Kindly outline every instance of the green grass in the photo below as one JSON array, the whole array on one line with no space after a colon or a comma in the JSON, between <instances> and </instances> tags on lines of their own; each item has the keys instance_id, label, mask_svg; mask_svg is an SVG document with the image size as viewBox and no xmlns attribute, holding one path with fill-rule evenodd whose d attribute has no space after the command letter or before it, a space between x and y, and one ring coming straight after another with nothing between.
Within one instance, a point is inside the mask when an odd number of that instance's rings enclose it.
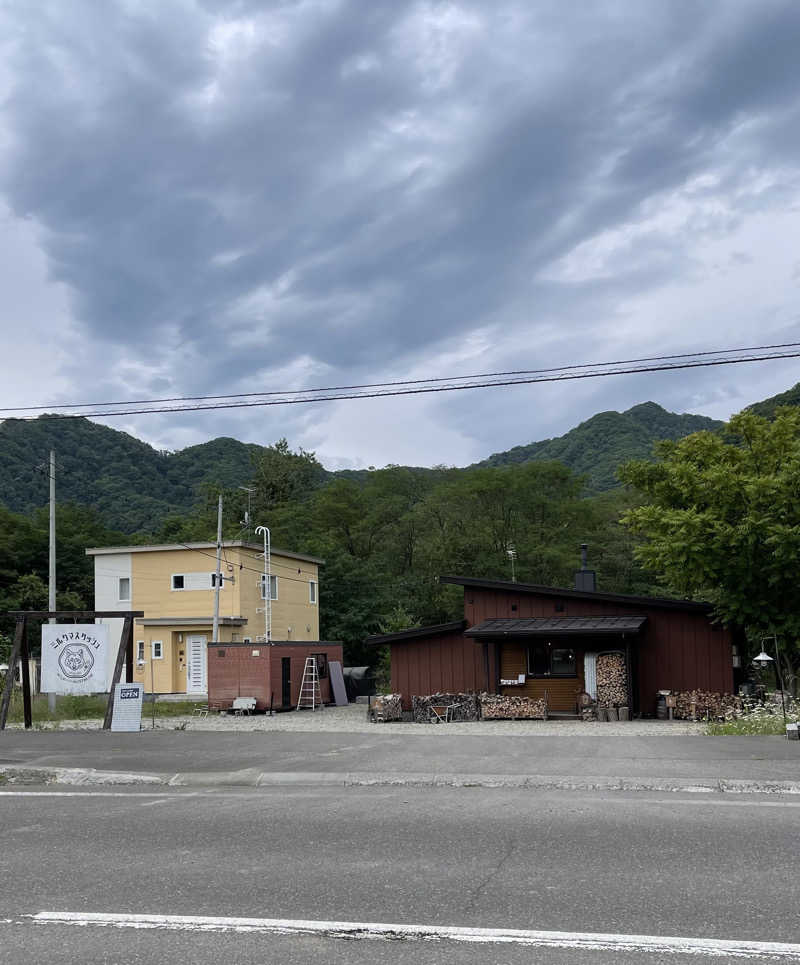
<instances>
[{"instance_id":1,"label":"green grass","mask_svg":"<svg viewBox=\"0 0 800 965\"><path fill-rule=\"evenodd\" d=\"M747 735L776 735L785 736L785 725L782 713L777 715L745 717L730 721L709 723L707 733L712 736ZM796 722L797 716L787 714L786 724Z\"/></svg>"},{"instance_id":2,"label":"green grass","mask_svg":"<svg viewBox=\"0 0 800 965\"><path fill-rule=\"evenodd\" d=\"M42 694L33 698L32 711L33 724L46 723L68 720L80 720L103 719L108 701L105 696L62 696L57 698L56 710L53 714L49 711L47 697ZM169 702L156 700L156 718L190 715L195 706L204 706L204 702L191 701ZM21 691L14 689L8 716L8 722L23 723L23 704ZM142 716L144 720L151 716L152 706L149 701L143 704Z\"/></svg>"}]
</instances>

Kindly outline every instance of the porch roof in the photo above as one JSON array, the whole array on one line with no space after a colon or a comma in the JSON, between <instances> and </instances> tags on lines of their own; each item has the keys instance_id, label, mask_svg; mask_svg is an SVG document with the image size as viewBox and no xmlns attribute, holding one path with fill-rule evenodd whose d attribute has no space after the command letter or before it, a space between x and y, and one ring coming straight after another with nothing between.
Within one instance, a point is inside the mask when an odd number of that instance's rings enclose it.
<instances>
[{"instance_id":1,"label":"porch roof","mask_svg":"<svg viewBox=\"0 0 800 965\"><path fill-rule=\"evenodd\" d=\"M214 616L176 616L174 617L140 618L136 620L136 625L156 627L165 627L177 625L183 626L212 627ZM246 617L231 617L219 616L219 626L245 626L248 621Z\"/></svg>"},{"instance_id":2,"label":"porch roof","mask_svg":"<svg viewBox=\"0 0 800 965\"><path fill-rule=\"evenodd\" d=\"M556 617L521 619L495 618L486 620L466 630L464 635L476 638L494 638L503 636L528 637L578 635L618 635L639 632L647 620L646 615L634 615L612 616Z\"/></svg>"}]
</instances>

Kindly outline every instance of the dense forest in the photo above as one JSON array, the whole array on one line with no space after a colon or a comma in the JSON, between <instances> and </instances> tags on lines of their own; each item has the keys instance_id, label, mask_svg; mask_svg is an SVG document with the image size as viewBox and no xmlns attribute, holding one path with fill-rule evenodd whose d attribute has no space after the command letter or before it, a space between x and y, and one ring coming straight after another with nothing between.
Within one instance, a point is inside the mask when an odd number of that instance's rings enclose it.
<instances>
[{"instance_id":1,"label":"dense forest","mask_svg":"<svg viewBox=\"0 0 800 965\"><path fill-rule=\"evenodd\" d=\"M723 426L721 422L699 415L671 413L651 401L636 406L624 412L608 411L597 414L560 437L515 447L505 452L495 454L477 465L484 466L496 466L525 463L536 460L557 460L585 477L586 492L595 493L607 491L619 485L617 474L618 466L629 460L650 457L655 443L662 440L676 440L699 430L717 430Z\"/></svg>"},{"instance_id":2,"label":"dense forest","mask_svg":"<svg viewBox=\"0 0 800 965\"><path fill-rule=\"evenodd\" d=\"M369 633L457 618L462 613L459 589L437 582L442 573L511 578L510 549L515 552L517 580L554 585L570 585L581 541L590 544L590 561L604 590L635 593L663 592L634 560L635 537L618 520L637 503L632 492L619 487L600 492L561 460L543 458L542 449L526 461L519 456L524 447L491 458L497 465L425 469L396 466L363 472L329 473L310 452L292 451L285 440L263 448L223 438L173 454L160 453L128 435L82 420L52 419L27 422L12 419L0 426L0 462L4 508L0 508L0 612L47 605L47 477L35 467L43 463L51 446L58 452L58 605L67 608L91 606L93 596L91 560L84 555L86 546L139 542L181 542L215 538L217 493L224 494L224 538L252 538L252 527L260 522L271 527L273 545L324 557L320 583L322 636L345 642L348 663L367 662L375 657L362 646ZM622 413L602 413L559 440L563 456L599 464L651 456L653 437L675 438L680 426L689 431L717 426L701 416L676 416L650 403ZM650 427L647 433L616 431L619 419ZM8 618L0 616L0 632L10 630ZM250 526L243 523L249 497Z\"/></svg>"}]
</instances>

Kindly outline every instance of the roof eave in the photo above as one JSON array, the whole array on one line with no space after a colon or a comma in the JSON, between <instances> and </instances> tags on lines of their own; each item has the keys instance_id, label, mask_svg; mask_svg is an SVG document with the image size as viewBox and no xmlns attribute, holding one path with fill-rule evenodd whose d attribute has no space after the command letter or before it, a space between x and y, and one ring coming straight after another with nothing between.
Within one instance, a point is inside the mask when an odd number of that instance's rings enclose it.
<instances>
[{"instance_id":1,"label":"roof eave","mask_svg":"<svg viewBox=\"0 0 800 965\"><path fill-rule=\"evenodd\" d=\"M711 613L714 605L705 602L656 597L648 597L625 594L617 594L598 591L583 591L562 587L552 587L506 581L448 575L439 576L439 583L469 587L512 591L518 593L545 596L558 596L566 598L585 599L607 602L614 602L669 609L693 610L698 612Z\"/></svg>"}]
</instances>

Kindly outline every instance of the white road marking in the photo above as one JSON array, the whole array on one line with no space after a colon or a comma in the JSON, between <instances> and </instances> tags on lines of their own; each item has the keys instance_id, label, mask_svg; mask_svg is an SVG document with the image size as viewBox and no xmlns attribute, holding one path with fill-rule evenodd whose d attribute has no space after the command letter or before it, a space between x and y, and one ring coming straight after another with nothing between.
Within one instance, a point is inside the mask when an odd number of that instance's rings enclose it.
<instances>
[{"instance_id":1,"label":"white road marking","mask_svg":"<svg viewBox=\"0 0 800 965\"><path fill-rule=\"evenodd\" d=\"M711 957L765 960L765 956L800 963L800 944L738 940L706 939L700 938L465 927L449 926L223 917L42 911L35 915L23 917L41 925L109 926L118 928L178 930L183 931L252 933L329 937L333 938L449 941L479 944L499 943L538 947L552 947L591 951L641 952L659 954L705 955Z\"/></svg>"}]
</instances>

